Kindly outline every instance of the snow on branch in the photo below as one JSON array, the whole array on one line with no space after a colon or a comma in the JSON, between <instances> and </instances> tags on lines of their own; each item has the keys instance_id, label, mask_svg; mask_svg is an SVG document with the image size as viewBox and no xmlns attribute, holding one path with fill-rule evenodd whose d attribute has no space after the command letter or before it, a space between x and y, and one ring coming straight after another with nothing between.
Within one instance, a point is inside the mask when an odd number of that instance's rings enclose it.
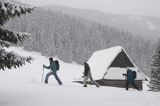
<instances>
[{"instance_id":1,"label":"snow on branch","mask_svg":"<svg viewBox=\"0 0 160 106\"><path fill-rule=\"evenodd\" d=\"M6 41L0 40L0 46L3 47L8 47L13 46L10 42Z\"/></svg>"},{"instance_id":2,"label":"snow on branch","mask_svg":"<svg viewBox=\"0 0 160 106\"><path fill-rule=\"evenodd\" d=\"M25 62L29 62L29 64L32 59L31 57L22 57L17 54L16 54L13 52L6 52L5 49L0 49L0 69L4 69L3 70L6 68L11 69L12 67L16 68L21 66L26 64L25 63Z\"/></svg>"},{"instance_id":3,"label":"snow on branch","mask_svg":"<svg viewBox=\"0 0 160 106\"><path fill-rule=\"evenodd\" d=\"M16 16L20 16L22 14L31 13L31 11L35 8L30 7L32 6L24 5L18 2L14 2L11 0L0 0L0 25L2 25L8 20L10 19L8 18L12 18Z\"/></svg>"},{"instance_id":4,"label":"snow on branch","mask_svg":"<svg viewBox=\"0 0 160 106\"><path fill-rule=\"evenodd\" d=\"M6 29L0 28L0 32L1 36L0 34L0 40L2 40L10 42L12 44L18 44L18 42L22 42L27 38L28 38L30 34L26 33L22 33L8 30Z\"/></svg>"},{"instance_id":5,"label":"snow on branch","mask_svg":"<svg viewBox=\"0 0 160 106\"><path fill-rule=\"evenodd\" d=\"M29 37L29 34L27 33L22 33L10 30L3 28L4 25L6 21L7 21L11 18L16 17L14 16L19 16L23 14L29 13L34 9L26 5L24 5L20 3L13 0L0 0L0 69L4 69L7 68L11 69L13 67L17 68L25 64L25 62L29 62L33 59L30 57L22 57L12 52L6 52L4 48L3 50L2 48L7 47L9 47L13 45L17 45L19 42L23 42L25 39Z\"/></svg>"}]
</instances>

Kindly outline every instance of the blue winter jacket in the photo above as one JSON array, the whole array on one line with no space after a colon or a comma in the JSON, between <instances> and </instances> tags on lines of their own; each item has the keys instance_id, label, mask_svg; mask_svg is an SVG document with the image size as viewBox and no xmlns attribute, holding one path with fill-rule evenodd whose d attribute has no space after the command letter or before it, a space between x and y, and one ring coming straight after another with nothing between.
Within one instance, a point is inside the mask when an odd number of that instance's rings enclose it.
<instances>
[{"instance_id":1,"label":"blue winter jacket","mask_svg":"<svg viewBox=\"0 0 160 106\"><path fill-rule=\"evenodd\" d=\"M133 82L134 80L132 70L128 69L127 72L127 81L129 82Z\"/></svg>"},{"instance_id":2,"label":"blue winter jacket","mask_svg":"<svg viewBox=\"0 0 160 106\"><path fill-rule=\"evenodd\" d=\"M51 62L49 66L46 66L44 65L45 68L49 69L54 72L58 71L56 69L56 65L54 61L52 62Z\"/></svg>"}]
</instances>

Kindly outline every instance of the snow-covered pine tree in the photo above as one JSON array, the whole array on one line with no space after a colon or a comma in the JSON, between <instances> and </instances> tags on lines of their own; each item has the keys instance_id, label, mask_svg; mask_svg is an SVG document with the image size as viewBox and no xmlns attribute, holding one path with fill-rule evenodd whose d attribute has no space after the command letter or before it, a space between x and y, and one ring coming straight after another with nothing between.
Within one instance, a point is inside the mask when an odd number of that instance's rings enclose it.
<instances>
[{"instance_id":1,"label":"snow-covered pine tree","mask_svg":"<svg viewBox=\"0 0 160 106\"><path fill-rule=\"evenodd\" d=\"M22 57L12 52L7 52L4 48L4 47L8 47L16 45L20 42L23 42L25 38L26 38L30 35L26 33L20 33L15 31L9 30L4 28L4 24L11 18L14 18L15 16L19 16L18 17L23 14L29 13L34 9L30 7L22 4L20 2L16 2L13 0L0 0L0 70L3 69L7 68L11 69L13 67L15 68L24 65L26 61L29 62L33 59L30 57Z\"/></svg>"},{"instance_id":2,"label":"snow-covered pine tree","mask_svg":"<svg viewBox=\"0 0 160 106\"><path fill-rule=\"evenodd\" d=\"M156 91L160 91L160 38L159 41L156 47L154 56L153 57L152 68L150 78L150 86L151 90Z\"/></svg>"}]
</instances>

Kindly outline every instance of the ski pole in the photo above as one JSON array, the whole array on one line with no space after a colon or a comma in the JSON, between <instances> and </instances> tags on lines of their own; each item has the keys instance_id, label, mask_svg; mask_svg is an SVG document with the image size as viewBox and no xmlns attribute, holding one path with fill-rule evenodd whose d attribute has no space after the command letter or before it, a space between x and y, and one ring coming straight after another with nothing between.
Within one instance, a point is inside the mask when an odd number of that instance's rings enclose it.
<instances>
[{"instance_id":1,"label":"ski pole","mask_svg":"<svg viewBox=\"0 0 160 106\"><path fill-rule=\"evenodd\" d=\"M42 78L42 83L43 81L44 72L44 68L43 66Z\"/></svg>"}]
</instances>

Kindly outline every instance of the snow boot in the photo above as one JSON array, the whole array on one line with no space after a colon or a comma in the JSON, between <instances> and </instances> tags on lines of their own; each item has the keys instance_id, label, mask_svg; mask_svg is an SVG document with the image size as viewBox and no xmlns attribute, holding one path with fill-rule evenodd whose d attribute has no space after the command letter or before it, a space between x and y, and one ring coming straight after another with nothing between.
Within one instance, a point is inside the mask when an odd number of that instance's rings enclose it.
<instances>
[{"instance_id":1,"label":"snow boot","mask_svg":"<svg viewBox=\"0 0 160 106\"><path fill-rule=\"evenodd\" d=\"M82 86L85 87L87 87L87 85Z\"/></svg>"}]
</instances>

